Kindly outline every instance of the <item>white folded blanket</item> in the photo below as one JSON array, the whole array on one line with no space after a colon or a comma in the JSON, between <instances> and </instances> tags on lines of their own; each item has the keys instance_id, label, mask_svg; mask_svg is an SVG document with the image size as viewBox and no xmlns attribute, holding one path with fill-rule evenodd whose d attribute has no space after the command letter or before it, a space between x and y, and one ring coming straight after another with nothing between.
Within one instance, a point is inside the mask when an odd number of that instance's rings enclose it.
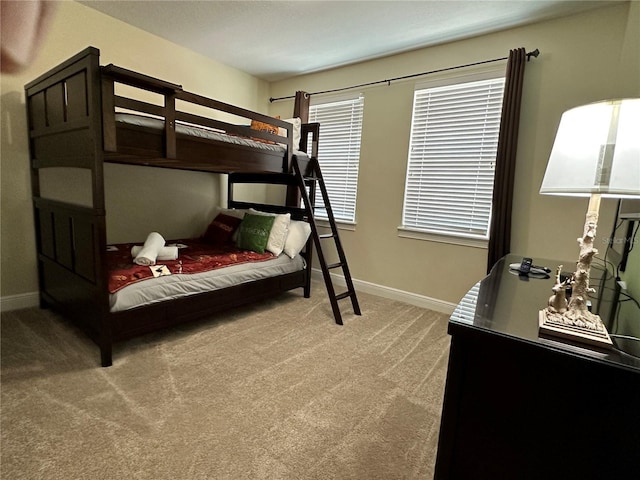
<instances>
[{"instance_id":1,"label":"white folded blanket","mask_svg":"<svg viewBox=\"0 0 640 480\"><path fill-rule=\"evenodd\" d=\"M141 249L134 258L134 263L146 266L155 265L160 249L164 247L165 241L163 237L157 232L151 232L148 236Z\"/></svg>"},{"instance_id":2,"label":"white folded blanket","mask_svg":"<svg viewBox=\"0 0 640 480\"><path fill-rule=\"evenodd\" d=\"M178 246L163 246L159 251L157 256L156 261L166 261L177 260L179 253ZM131 249L131 254L134 258L138 256L140 252L143 248L143 246L133 246Z\"/></svg>"}]
</instances>

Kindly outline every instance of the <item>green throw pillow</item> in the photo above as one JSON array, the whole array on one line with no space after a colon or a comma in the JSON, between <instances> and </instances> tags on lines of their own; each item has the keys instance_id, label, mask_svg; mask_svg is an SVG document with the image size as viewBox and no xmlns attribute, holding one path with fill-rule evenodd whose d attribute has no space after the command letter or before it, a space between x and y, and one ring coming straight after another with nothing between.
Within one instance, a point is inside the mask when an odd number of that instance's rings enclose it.
<instances>
[{"instance_id":1,"label":"green throw pillow","mask_svg":"<svg viewBox=\"0 0 640 480\"><path fill-rule=\"evenodd\" d=\"M241 223L239 229L237 244L238 248L246 250L251 250L260 253L264 253L269 237L275 218L271 216L255 215L246 213Z\"/></svg>"}]
</instances>

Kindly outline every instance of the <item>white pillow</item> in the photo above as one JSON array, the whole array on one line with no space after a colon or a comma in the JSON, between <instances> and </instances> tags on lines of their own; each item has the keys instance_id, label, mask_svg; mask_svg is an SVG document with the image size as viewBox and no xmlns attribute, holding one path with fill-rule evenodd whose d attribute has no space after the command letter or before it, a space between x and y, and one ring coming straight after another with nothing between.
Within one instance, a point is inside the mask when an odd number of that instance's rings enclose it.
<instances>
[{"instance_id":1,"label":"white pillow","mask_svg":"<svg viewBox=\"0 0 640 480\"><path fill-rule=\"evenodd\" d=\"M282 253L284 248L286 239L288 235L288 228L290 224L290 213L282 214L275 214L258 211L253 208L249 209L249 213L259 215L270 216L274 216L275 218L267 243L266 249L278 257Z\"/></svg>"},{"instance_id":2,"label":"white pillow","mask_svg":"<svg viewBox=\"0 0 640 480\"><path fill-rule=\"evenodd\" d=\"M290 220L289 230L284 247L284 253L293 259L304 247L311 232L311 227L309 223L302 221Z\"/></svg>"},{"instance_id":3,"label":"white pillow","mask_svg":"<svg viewBox=\"0 0 640 480\"><path fill-rule=\"evenodd\" d=\"M285 119L282 120L293 124L293 150L297 151L300 150L301 132L301 119L298 117L295 118ZM286 136L286 128L279 128L278 136Z\"/></svg>"}]
</instances>

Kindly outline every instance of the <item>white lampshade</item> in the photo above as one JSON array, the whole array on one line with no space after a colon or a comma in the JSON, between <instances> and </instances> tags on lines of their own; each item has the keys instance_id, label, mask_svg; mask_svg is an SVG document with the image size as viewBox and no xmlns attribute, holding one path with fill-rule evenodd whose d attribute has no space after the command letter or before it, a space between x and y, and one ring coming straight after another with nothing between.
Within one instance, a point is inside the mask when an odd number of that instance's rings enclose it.
<instances>
[{"instance_id":1,"label":"white lampshade","mask_svg":"<svg viewBox=\"0 0 640 480\"><path fill-rule=\"evenodd\" d=\"M632 99L609 100L574 108L565 112L561 119L540 191L541 194L588 196L592 194L600 194L604 197L640 197L640 98Z\"/></svg>"}]
</instances>

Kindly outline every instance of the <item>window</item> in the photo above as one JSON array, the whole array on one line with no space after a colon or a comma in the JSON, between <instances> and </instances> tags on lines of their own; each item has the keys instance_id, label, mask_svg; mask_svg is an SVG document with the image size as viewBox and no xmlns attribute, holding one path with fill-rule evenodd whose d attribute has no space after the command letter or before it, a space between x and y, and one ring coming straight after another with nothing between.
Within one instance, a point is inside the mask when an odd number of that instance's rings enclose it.
<instances>
[{"instance_id":1,"label":"window","mask_svg":"<svg viewBox=\"0 0 640 480\"><path fill-rule=\"evenodd\" d=\"M320 139L318 147L318 158L327 190L331 203L331 207L336 221L355 223L356 201L361 135L364 99L361 95L349 98L335 99L316 104L310 106L309 117L309 122L320 122ZM315 213L317 217L326 219L327 215L321 194L317 189L316 194L316 208Z\"/></svg>"},{"instance_id":2,"label":"window","mask_svg":"<svg viewBox=\"0 0 640 480\"><path fill-rule=\"evenodd\" d=\"M402 224L400 228L412 231L480 240L483 245L488 238L490 223L495 163L498 141L504 85L504 76L494 77L460 83L421 88L415 91Z\"/></svg>"}]
</instances>

